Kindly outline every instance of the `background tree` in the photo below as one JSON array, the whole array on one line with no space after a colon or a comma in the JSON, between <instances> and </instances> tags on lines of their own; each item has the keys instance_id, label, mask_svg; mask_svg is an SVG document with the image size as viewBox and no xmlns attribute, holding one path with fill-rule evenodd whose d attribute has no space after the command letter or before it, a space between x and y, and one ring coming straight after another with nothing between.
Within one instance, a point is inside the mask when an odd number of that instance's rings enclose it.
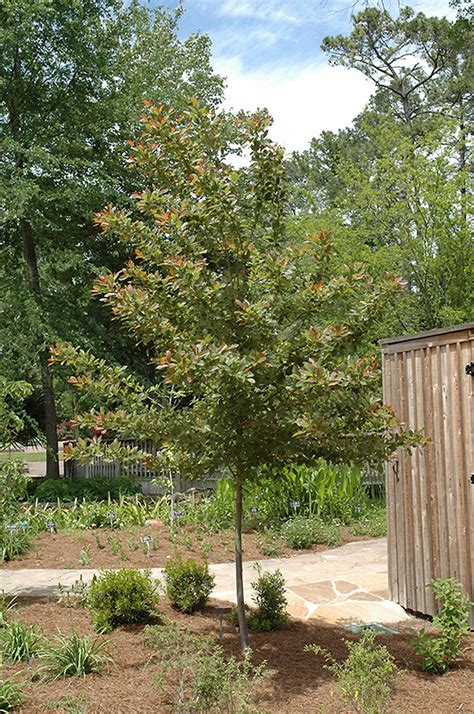
<instances>
[{"instance_id":1,"label":"background tree","mask_svg":"<svg viewBox=\"0 0 474 714\"><path fill-rule=\"evenodd\" d=\"M210 69L210 44L207 36L195 34L182 43L177 36L178 13L171 14L163 9L149 10L138 2L127 3L117 0L0 0L0 119L2 134L0 200L2 219L0 246L0 281L3 289L0 299L0 371L7 376L25 377L34 385L40 384L44 402L44 426L47 439L47 475L58 475L55 392L48 362L49 346L55 339L72 337L94 350L139 364L138 352L121 337L114 339L103 311L90 301L90 284L105 266L113 269L122 264L129 250L92 229L92 215L109 201L125 205L134 187L134 172L127 169L127 140L134 133L144 97L180 104L194 94L212 105L220 99L223 85Z\"/></svg>"},{"instance_id":2,"label":"background tree","mask_svg":"<svg viewBox=\"0 0 474 714\"><path fill-rule=\"evenodd\" d=\"M97 408L76 418L79 426L107 434L151 440L158 448L157 458L148 458L149 468L171 467L192 476L224 468L232 474L236 487L235 553L238 610L242 649L248 646L242 574L242 490L245 479L258 479L261 467L311 462L320 457L336 462L379 462L399 444L413 441L413 436L400 431L392 413L375 396L379 373L373 356L365 351L365 332L398 290L397 280L370 281L359 266L332 272L332 244L326 234L311 234L293 242L285 229L288 217L287 186L282 150L267 140L268 121L260 116L240 118L241 146L251 148L251 167L237 172L227 160L230 150L224 121L195 102L182 114L161 106L149 108L144 119L144 134L134 146L133 159L143 173L145 189L135 196L141 219L125 210L111 207L98 217L103 230L133 246L135 255L119 273L105 275L94 288L135 341L150 346L157 375L155 385L147 388L127 373L69 345L55 349L54 360L74 370L73 385L95 395ZM117 440L107 448L100 440L84 439L72 453L81 457L101 452L126 460L144 458L137 449L128 449Z\"/></svg>"},{"instance_id":3,"label":"background tree","mask_svg":"<svg viewBox=\"0 0 474 714\"><path fill-rule=\"evenodd\" d=\"M468 220L469 211L468 172L469 157L467 112L469 89L471 81L469 47L472 42L472 29L469 24L425 17L406 8L394 19L386 11L370 8L355 17L352 34L325 39L323 46L334 63L357 68L375 82L376 91L369 104L349 128L336 133L326 132L312 142L308 150L292 157L289 170L294 184L293 201L298 213L312 212L315 226L331 223L339 239L339 246L353 259L359 257L370 262L372 274L377 276L390 260L394 271L406 280L407 290L395 310L383 320L385 335L427 329L471 319L473 307L472 293L465 288L473 281L472 236Z\"/></svg>"}]
</instances>

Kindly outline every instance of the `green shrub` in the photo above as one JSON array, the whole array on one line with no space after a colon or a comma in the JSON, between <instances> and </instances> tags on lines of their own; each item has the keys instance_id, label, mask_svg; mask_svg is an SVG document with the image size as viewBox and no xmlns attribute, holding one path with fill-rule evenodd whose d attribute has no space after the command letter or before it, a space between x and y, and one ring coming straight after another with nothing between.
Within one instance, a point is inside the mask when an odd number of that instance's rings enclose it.
<instances>
[{"instance_id":1,"label":"green shrub","mask_svg":"<svg viewBox=\"0 0 474 714\"><path fill-rule=\"evenodd\" d=\"M423 630L416 635L413 643L417 654L421 656L423 669L436 674L441 674L449 670L460 655L462 650L462 644L469 634L469 598L462 593L460 583L454 579L436 579L429 584L433 592L434 597L440 607L440 613L433 618L433 626L438 629L438 633L430 634Z\"/></svg>"},{"instance_id":2,"label":"green shrub","mask_svg":"<svg viewBox=\"0 0 474 714\"><path fill-rule=\"evenodd\" d=\"M156 606L159 601L159 597L157 593L157 583L152 580L150 571L141 572L135 569L121 569L116 571L105 571L99 578L95 578L89 587L86 598L86 606L92 610L94 627L100 632L106 632L120 625L147 622L157 618Z\"/></svg>"},{"instance_id":3,"label":"green shrub","mask_svg":"<svg viewBox=\"0 0 474 714\"><path fill-rule=\"evenodd\" d=\"M21 689L14 679L14 677L10 677L5 679L0 680L0 712L9 712L21 705L24 700L24 697Z\"/></svg>"},{"instance_id":4,"label":"green shrub","mask_svg":"<svg viewBox=\"0 0 474 714\"><path fill-rule=\"evenodd\" d=\"M313 517L296 516L284 524L281 531L281 534L288 546L294 549L301 549L308 548L316 544L324 544L330 546L340 545L342 541L340 527L334 524L325 524L317 518Z\"/></svg>"},{"instance_id":5,"label":"green shrub","mask_svg":"<svg viewBox=\"0 0 474 714\"><path fill-rule=\"evenodd\" d=\"M42 670L52 679L69 676L82 677L94 672L99 673L113 660L108 653L108 641L101 641L97 638L92 640L87 636L81 637L75 632L68 636L58 635L55 639L55 645L49 644L42 648L40 655L46 661Z\"/></svg>"},{"instance_id":6,"label":"green shrub","mask_svg":"<svg viewBox=\"0 0 474 714\"><path fill-rule=\"evenodd\" d=\"M359 518L352 523L350 527L351 533L356 536L367 536L375 538L385 536L387 533L387 518L385 504L374 504L362 512Z\"/></svg>"},{"instance_id":7,"label":"green shrub","mask_svg":"<svg viewBox=\"0 0 474 714\"><path fill-rule=\"evenodd\" d=\"M190 613L200 610L206 605L215 583L215 577L210 574L207 563L201 564L191 559L183 561L178 559L168 563L164 570L166 595L175 606L183 612Z\"/></svg>"},{"instance_id":8,"label":"green shrub","mask_svg":"<svg viewBox=\"0 0 474 714\"><path fill-rule=\"evenodd\" d=\"M40 646L40 637L35 627L25 625L18 620L6 623L6 625L0 630L0 636L1 652L4 658L12 663L16 663L22 661L28 661L38 653Z\"/></svg>"},{"instance_id":9,"label":"green shrub","mask_svg":"<svg viewBox=\"0 0 474 714\"><path fill-rule=\"evenodd\" d=\"M116 500L123 496L130 496L143 493L138 480L131 477L124 477L104 478L96 477L94 478L84 478L70 479L66 478L56 479L44 479L33 481L28 488L29 496L41 502L54 502L59 499L63 501L71 501L75 499L105 501L110 497L111 500Z\"/></svg>"},{"instance_id":10,"label":"green shrub","mask_svg":"<svg viewBox=\"0 0 474 714\"><path fill-rule=\"evenodd\" d=\"M252 583L254 591L253 600L257 606L257 610L250 613L248 617L248 625L251 630L260 631L270 631L278 629L287 624L288 620L288 616L285 610L287 604L287 600L285 594L285 582L281 571L277 570L273 572L262 572L260 567L257 564L258 580Z\"/></svg>"},{"instance_id":11,"label":"green shrub","mask_svg":"<svg viewBox=\"0 0 474 714\"><path fill-rule=\"evenodd\" d=\"M304 650L323 655L326 661L325 668L333 673L337 681L338 688L343 698L350 703L354 710L366 714L380 714L386 710L390 701L393 684L398 671L393 658L385 646L375 644L376 633L367 630L357 642L345 641L349 652L347 659L341 664L337 663L328 651L317 645L307 645Z\"/></svg>"},{"instance_id":12,"label":"green shrub","mask_svg":"<svg viewBox=\"0 0 474 714\"><path fill-rule=\"evenodd\" d=\"M251 662L251 652L247 651L242 659L231 657L226 659L221 646L215 646L211 637L197 636L183 630L175 623L146 628L144 635L145 644L153 650L153 659L159 665L154 684L165 692L175 711L221 714L261 712L255 705L256 690L263 680L271 674L264 663L254 667Z\"/></svg>"}]
</instances>

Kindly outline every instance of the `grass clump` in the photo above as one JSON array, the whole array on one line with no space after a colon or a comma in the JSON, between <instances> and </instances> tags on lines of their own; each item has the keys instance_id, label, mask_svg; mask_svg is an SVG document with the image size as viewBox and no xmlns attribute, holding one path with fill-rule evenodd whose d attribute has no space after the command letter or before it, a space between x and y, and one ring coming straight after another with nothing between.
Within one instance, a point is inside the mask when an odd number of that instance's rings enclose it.
<instances>
[{"instance_id":1,"label":"grass clump","mask_svg":"<svg viewBox=\"0 0 474 714\"><path fill-rule=\"evenodd\" d=\"M346 641L349 653L347 659L341 664L336 661L328 651L317 645L307 645L305 650L324 657L326 663L325 668L332 672L336 679L338 689L343 699L350 703L354 711L363 714L380 714L387 710L391 697L395 677L399 673L392 656L384 645L375 645L376 632L365 631L359 640L354 642Z\"/></svg>"},{"instance_id":2,"label":"grass clump","mask_svg":"<svg viewBox=\"0 0 474 714\"><path fill-rule=\"evenodd\" d=\"M21 705L24 700L24 696L22 690L13 677L11 677L4 679L0 679L0 712L8 712L12 711Z\"/></svg>"},{"instance_id":3,"label":"grass clump","mask_svg":"<svg viewBox=\"0 0 474 714\"><path fill-rule=\"evenodd\" d=\"M99 578L95 578L89 587L86 598L86 606L93 611L93 623L96 630L101 633L110 631L117 626L136 623L144 623L157 618L156 607L159 601L157 590L157 583L153 581L149 570L142 572L135 569L126 568L115 571L104 571Z\"/></svg>"},{"instance_id":4,"label":"grass clump","mask_svg":"<svg viewBox=\"0 0 474 714\"><path fill-rule=\"evenodd\" d=\"M215 578L210 573L207 563L199 563L191 559L185 560L176 559L168 563L164 570L165 585L166 595L175 606L183 612L190 613L201 610L206 605L215 583Z\"/></svg>"},{"instance_id":5,"label":"grass clump","mask_svg":"<svg viewBox=\"0 0 474 714\"><path fill-rule=\"evenodd\" d=\"M429 585L440 608L440 613L433 618L433 626L439 631L435 634L430 634L423 630L416 635L413 642L415 650L422 659L422 667L427 671L437 674L442 674L451 669L455 662L461 654L463 643L469 634L469 598L462 593L460 583L454 579L438 579L432 581Z\"/></svg>"},{"instance_id":6,"label":"grass clump","mask_svg":"<svg viewBox=\"0 0 474 714\"><path fill-rule=\"evenodd\" d=\"M49 678L56 679L69 676L82 677L94 672L99 673L113 660L108 653L108 641L101 641L97 638L93 639L87 636L80 637L75 631L68 636L58 635L55 639L55 644L45 646L41 651L41 656L45 661L43 669Z\"/></svg>"},{"instance_id":7,"label":"grass clump","mask_svg":"<svg viewBox=\"0 0 474 714\"><path fill-rule=\"evenodd\" d=\"M2 656L10 662L15 663L22 661L27 661L38 654L40 647L40 635L34 626L28 626L17 620L15 620L7 623L0 631L0 643Z\"/></svg>"}]
</instances>

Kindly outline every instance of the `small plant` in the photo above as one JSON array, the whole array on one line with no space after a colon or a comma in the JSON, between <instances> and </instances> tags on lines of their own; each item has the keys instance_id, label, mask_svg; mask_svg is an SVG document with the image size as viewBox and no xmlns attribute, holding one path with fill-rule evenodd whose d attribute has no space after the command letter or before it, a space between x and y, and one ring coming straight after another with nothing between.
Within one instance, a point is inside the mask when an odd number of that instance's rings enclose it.
<instances>
[{"instance_id":1,"label":"small plant","mask_svg":"<svg viewBox=\"0 0 474 714\"><path fill-rule=\"evenodd\" d=\"M277 570L273 572L262 572L260 567L257 564L256 568L258 575L257 581L253 582L252 586L254 590L253 600L257 606L257 610L252 612L248 618L248 625L250 629L257 631L270 631L278 629L287 624L288 620L288 616L285 610L287 604L287 600L285 594L285 582L281 571Z\"/></svg>"},{"instance_id":2,"label":"small plant","mask_svg":"<svg viewBox=\"0 0 474 714\"><path fill-rule=\"evenodd\" d=\"M0 712L10 712L22 704L24 697L21 689L15 681L14 676L0 680Z\"/></svg>"},{"instance_id":3,"label":"small plant","mask_svg":"<svg viewBox=\"0 0 474 714\"><path fill-rule=\"evenodd\" d=\"M350 526L351 533L356 536L382 537L386 535L387 531L387 519L386 510L384 505L375 504L362 512L359 518L353 522Z\"/></svg>"},{"instance_id":4,"label":"small plant","mask_svg":"<svg viewBox=\"0 0 474 714\"><path fill-rule=\"evenodd\" d=\"M270 558L279 557L282 553L282 543L278 533L271 529L266 529L262 537L257 539L257 544L263 556Z\"/></svg>"},{"instance_id":5,"label":"small plant","mask_svg":"<svg viewBox=\"0 0 474 714\"><path fill-rule=\"evenodd\" d=\"M159 663L159 671L155 678L155 685L164 690L172 702L174 711L211 713L215 714L256 713L262 711L255 706L255 694L260 683L271 674L264 662L256 667L251 664L251 652L247 651L242 660L231 657L227 660L221 647L216 647L210 637L196 636L183 630L175 622L157 627L146 628L144 635L144 643L153 650L152 659Z\"/></svg>"},{"instance_id":6,"label":"small plant","mask_svg":"<svg viewBox=\"0 0 474 714\"><path fill-rule=\"evenodd\" d=\"M91 546L87 545L85 547L81 549L80 554L80 561L81 565L85 567L89 565L91 561L91 556L90 547Z\"/></svg>"},{"instance_id":7,"label":"small plant","mask_svg":"<svg viewBox=\"0 0 474 714\"><path fill-rule=\"evenodd\" d=\"M354 642L345 641L349 652L347 659L341 664L335 661L331 654L326 650L317 645L307 645L305 650L324 657L326 663L325 668L332 672L336 678L338 688L343 698L351 704L355 712L366 714L380 714L386 710L389 703L394 679L398 672L392 656L384 645L375 645L376 632L365 631L359 640Z\"/></svg>"},{"instance_id":8,"label":"small plant","mask_svg":"<svg viewBox=\"0 0 474 714\"><path fill-rule=\"evenodd\" d=\"M35 627L25 625L18 620L16 620L6 624L0 631L1 654L10 662L15 663L22 661L28 661L38 653L40 642L40 637Z\"/></svg>"},{"instance_id":9,"label":"small plant","mask_svg":"<svg viewBox=\"0 0 474 714\"><path fill-rule=\"evenodd\" d=\"M127 538L127 546L129 551L132 552L137 550L139 546L134 537L133 536L129 538Z\"/></svg>"},{"instance_id":10,"label":"small plant","mask_svg":"<svg viewBox=\"0 0 474 714\"><path fill-rule=\"evenodd\" d=\"M97 547L101 550L105 548L105 544L102 541L100 537L100 534L96 533L95 532L94 536Z\"/></svg>"},{"instance_id":11,"label":"small plant","mask_svg":"<svg viewBox=\"0 0 474 714\"><path fill-rule=\"evenodd\" d=\"M341 535L340 528L334 524L326 524L317 518L313 517L296 516L284 524L281 533L290 548L301 549L308 548L316 544L324 544L330 546L341 545Z\"/></svg>"},{"instance_id":12,"label":"small plant","mask_svg":"<svg viewBox=\"0 0 474 714\"><path fill-rule=\"evenodd\" d=\"M164 571L166 595L177 608L186 613L191 613L202 609L206 604L216 581L210 573L206 563L201 564L191 559L184 561L177 559L167 564Z\"/></svg>"},{"instance_id":13,"label":"small plant","mask_svg":"<svg viewBox=\"0 0 474 714\"><path fill-rule=\"evenodd\" d=\"M8 622L9 616L15 606L16 602L16 598L7 598L3 593L0 597L0 628L5 627Z\"/></svg>"},{"instance_id":14,"label":"small plant","mask_svg":"<svg viewBox=\"0 0 474 714\"><path fill-rule=\"evenodd\" d=\"M202 541L200 545L200 549L205 558L209 555L212 550L212 542L206 539Z\"/></svg>"},{"instance_id":15,"label":"small plant","mask_svg":"<svg viewBox=\"0 0 474 714\"><path fill-rule=\"evenodd\" d=\"M87 596L88 588L81 575L79 579L75 581L72 586L68 588L59 583L58 588L59 592L58 597L58 603L66 606L67 607L85 607L87 603Z\"/></svg>"},{"instance_id":16,"label":"small plant","mask_svg":"<svg viewBox=\"0 0 474 714\"><path fill-rule=\"evenodd\" d=\"M57 635L55 639L55 644L44 646L40 653L45 662L43 669L49 679L56 679L68 676L82 677L94 672L100 673L107 665L113 661L108 652L108 641L101 641L97 638L92 640L87 636L81 637L75 632L68 636Z\"/></svg>"},{"instance_id":17,"label":"small plant","mask_svg":"<svg viewBox=\"0 0 474 714\"><path fill-rule=\"evenodd\" d=\"M141 623L156 619L158 615L155 608L159 601L159 597L157 593L157 583L153 581L149 570L143 572L130 568L113 571L105 571L99 578L95 578L87 590L87 605L93 612L93 623L97 631L106 632L122 624Z\"/></svg>"},{"instance_id":18,"label":"small plant","mask_svg":"<svg viewBox=\"0 0 474 714\"><path fill-rule=\"evenodd\" d=\"M454 579L438 579L432 581L429 585L440 608L440 613L433 618L433 626L440 631L436 634L430 634L423 630L418 633L414 639L413 643L416 653L421 656L423 669L436 674L441 674L449 670L460 655L462 650L462 644L469 634L469 598L462 593L460 583Z\"/></svg>"}]
</instances>

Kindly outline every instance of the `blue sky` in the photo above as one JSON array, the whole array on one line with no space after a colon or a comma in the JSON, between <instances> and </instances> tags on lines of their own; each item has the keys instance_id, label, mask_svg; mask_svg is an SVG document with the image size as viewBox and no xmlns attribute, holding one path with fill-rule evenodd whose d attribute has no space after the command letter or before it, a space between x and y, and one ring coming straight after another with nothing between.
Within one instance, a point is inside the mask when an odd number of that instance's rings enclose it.
<instances>
[{"instance_id":1,"label":"blue sky","mask_svg":"<svg viewBox=\"0 0 474 714\"><path fill-rule=\"evenodd\" d=\"M368 100L373 86L356 71L338 67L330 67L320 48L321 41L327 35L349 33L351 13L363 7L363 2L355 4L349 0L183 0L185 12L180 25L182 37L198 29L210 35L213 45L213 61L215 69L227 79L226 104L229 108L251 110L266 106L274 118L273 137L289 150L301 150L307 146L311 138L325 129L336 130L350 124ZM412 7L429 15L454 17L447 0L413 0ZM385 0L385 7L395 14L400 4L394 0ZM178 0L161 1L171 8L178 6Z\"/></svg>"}]
</instances>

